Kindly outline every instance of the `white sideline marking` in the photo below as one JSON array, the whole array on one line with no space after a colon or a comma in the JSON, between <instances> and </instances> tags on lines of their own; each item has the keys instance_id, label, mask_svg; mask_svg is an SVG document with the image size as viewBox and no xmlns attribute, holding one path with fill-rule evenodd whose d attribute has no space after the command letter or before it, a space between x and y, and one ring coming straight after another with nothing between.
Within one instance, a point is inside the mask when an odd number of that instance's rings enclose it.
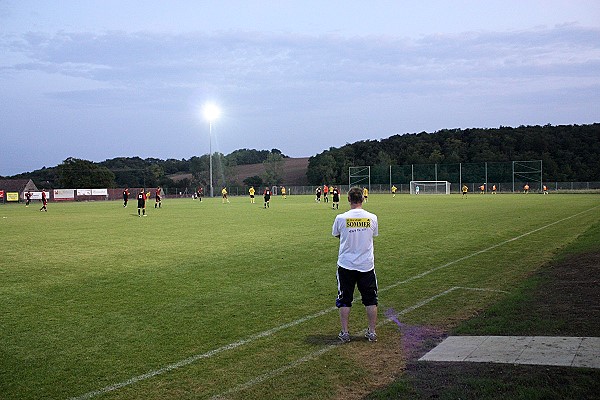
<instances>
[{"instance_id":1,"label":"white sideline marking","mask_svg":"<svg viewBox=\"0 0 600 400\"><path fill-rule=\"evenodd\" d=\"M596 206L586 210L582 211L576 214L561 219L523 234L491 246L455 260L416 275L409 278L403 281L398 282L379 290L381 291L388 290L420 278L444 268L489 251L537 232L542 230L590 211L600 206Z\"/></svg>"},{"instance_id":2,"label":"white sideline marking","mask_svg":"<svg viewBox=\"0 0 600 400\"><path fill-rule=\"evenodd\" d=\"M231 350L254 341L261 338L267 337L281 330L295 326L338 309L334 306L308 316L251 336L245 339L212 350L202 354L198 354L156 370L151 371L131 378L79 396L70 398L70 400L81 400L90 399L96 396L110 392L176 369L188 365L201 359L209 358L224 351ZM596 206L591 208L561 219L541 227L502 242L445 264L431 269L404 280L388 286L379 290L380 292L392 289L398 286L423 277L427 275L452 265L519 239L580 215L588 212L600 206ZM436 295L438 297L448 293L446 292ZM454 287L448 290L451 291L456 290Z\"/></svg>"},{"instance_id":3,"label":"white sideline marking","mask_svg":"<svg viewBox=\"0 0 600 400\"><path fill-rule=\"evenodd\" d=\"M305 362L310 361L344 343L340 343L329 345L322 348L301 358L281 367L268 372L242 384L240 384L220 394L213 396L211 400L225 399L228 395L242 391L276 376ZM456 290L462 289L463 290L477 291L498 292L507 293L504 291L491 289L460 287L456 286L444 291L433 296L403 310L385 319L377 324L378 327L391 321L393 321L393 317L397 318L410 312Z\"/></svg>"}]
</instances>

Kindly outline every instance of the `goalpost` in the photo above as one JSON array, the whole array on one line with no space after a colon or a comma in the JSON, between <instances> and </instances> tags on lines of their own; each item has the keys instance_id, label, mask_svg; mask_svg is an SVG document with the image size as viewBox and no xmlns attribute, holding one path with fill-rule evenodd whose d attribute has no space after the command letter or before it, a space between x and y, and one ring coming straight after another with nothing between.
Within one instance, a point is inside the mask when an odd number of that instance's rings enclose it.
<instances>
[{"instance_id":1,"label":"goalpost","mask_svg":"<svg viewBox=\"0 0 600 400\"><path fill-rule=\"evenodd\" d=\"M423 194L450 194L450 182L446 181L410 181L410 195Z\"/></svg>"}]
</instances>

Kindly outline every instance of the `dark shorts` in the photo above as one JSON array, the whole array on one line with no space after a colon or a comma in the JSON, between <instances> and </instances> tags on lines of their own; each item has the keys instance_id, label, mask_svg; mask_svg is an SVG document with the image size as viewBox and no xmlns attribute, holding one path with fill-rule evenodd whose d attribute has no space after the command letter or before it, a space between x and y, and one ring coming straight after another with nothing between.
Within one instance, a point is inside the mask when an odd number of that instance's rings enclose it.
<instances>
[{"instance_id":1,"label":"dark shorts","mask_svg":"<svg viewBox=\"0 0 600 400\"><path fill-rule=\"evenodd\" d=\"M137 208L145 208L145 201L143 200L138 200Z\"/></svg>"},{"instance_id":2,"label":"dark shorts","mask_svg":"<svg viewBox=\"0 0 600 400\"><path fill-rule=\"evenodd\" d=\"M338 266L337 271L338 295L336 301L336 307L351 307L352 305L354 290L356 285L362 297L361 301L365 306L378 305L378 288L376 275L374 269L367 272L363 272L346 269Z\"/></svg>"}]
</instances>

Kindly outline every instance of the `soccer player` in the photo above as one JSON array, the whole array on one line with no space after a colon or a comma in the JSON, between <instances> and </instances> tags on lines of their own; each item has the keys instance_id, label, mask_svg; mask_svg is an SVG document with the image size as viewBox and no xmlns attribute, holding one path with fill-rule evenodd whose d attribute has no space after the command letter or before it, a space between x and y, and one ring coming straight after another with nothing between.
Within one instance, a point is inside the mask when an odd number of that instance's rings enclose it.
<instances>
[{"instance_id":1,"label":"soccer player","mask_svg":"<svg viewBox=\"0 0 600 400\"><path fill-rule=\"evenodd\" d=\"M322 191L320 185L318 188L317 186L315 193L316 193L316 197L315 201L318 202L320 202L321 196Z\"/></svg>"},{"instance_id":2,"label":"soccer player","mask_svg":"<svg viewBox=\"0 0 600 400\"><path fill-rule=\"evenodd\" d=\"M281 194L283 199L286 199L287 198L286 193L286 189L283 185L281 188Z\"/></svg>"},{"instance_id":3,"label":"soccer player","mask_svg":"<svg viewBox=\"0 0 600 400\"><path fill-rule=\"evenodd\" d=\"M368 203L368 194L369 192L367 187L364 187L363 190L363 194L365 204L367 201Z\"/></svg>"},{"instance_id":4,"label":"soccer player","mask_svg":"<svg viewBox=\"0 0 600 400\"><path fill-rule=\"evenodd\" d=\"M546 195L548 194L548 189L546 185L543 185L543 194Z\"/></svg>"},{"instance_id":5,"label":"soccer player","mask_svg":"<svg viewBox=\"0 0 600 400\"><path fill-rule=\"evenodd\" d=\"M224 202L230 203L230 201L228 199L228 194L226 188L227 187L223 187L222 192L221 190L222 196L222 203L226 203Z\"/></svg>"},{"instance_id":6,"label":"soccer player","mask_svg":"<svg viewBox=\"0 0 600 400\"><path fill-rule=\"evenodd\" d=\"M196 192L198 199L199 197L200 202L202 202L203 190L202 186L197 188L197 194Z\"/></svg>"},{"instance_id":7,"label":"soccer player","mask_svg":"<svg viewBox=\"0 0 600 400\"><path fill-rule=\"evenodd\" d=\"M30 203L32 194L31 193L29 190L25 193L26 201L26 207L28 207Z\"/></svg>"},{"instance_id":8,"label":"soccer player","mask_svg":"<svg viewBox=\"0 0 600 400\"><path fill-rule=\"evenodd\" d=\"M145 192L143 188L137 196L137 202L138 200L137 207L138 215L140 218L143 214L144 218L146 215L146 201L147 197Z\"/></svg>"},{"instance_id":9,"label":"soccer player","mask_svg":"<svg viewBox=\"0 0 600 400\"><path fill-rule=\"evenodd\" d=\"M524 186L524 193L527 194L529 193L529 190L530 188L527 182Z\"/></svg>"},{"instance_id":10,"label":"soccer player","mask_svg":"<svg viewBox=\"0 0 600 400\"><path fill-rule=\"evenodd\" d=\"M332 204L332 209L339 209L339 191L335 185L331 191L332 193L332 200L333 206Z\"/></svg>"},{"instance_id":11,"label":"soccer player","mask_svg":"<svg viewBox=\"0 0 600 400\"><path fill-rule=\"evenodd\" d=\"M480 185L479 190L480 188L480 194L484 194L485 190L485 184L481 184L483 185Z\"/></svg>"},{"instance_id":12,"label":"soccer player","mask_svg":"<svg viewBox=\"0 0 600 400\"><path fill-rule=\"evenodd\" d=\"M155 203L154 208L160 208L161 206L161 188L159 187L156 188L155 197Z\"/></svg>"},{"instance_id":13,"label":"soccer player","mask_svg":"<svg viewBox=\"0 0 600 400\"><path fill-rule=\"evenodd\" d=\"M255 202L255 190L253 186L252 185L249 189L249 193L251 202L251 204L254 204Z\"/></svg>"},{"instance_id":14,"label":"soccer player","mask_svg":"<svg viewBox=\"0 0 600 400\"><path fill-rule=\"evenodd\" d=\"M328 196L329 188L326 184L324 184L323 189L324 202L329 202Z\"/></svg>"},{"instance_id":15,"label":"soccer player","mask_svg":"<svg viewBox=\"0 0 600 400\"><path fill-rule=\"evenodd\" d=\"M264 191L264 208L270 208L271 189L267 186Z\"/></svg>"},{"instance_id":16,"label":"soccer player","mask_svg":"<svg viewBox=\"0 0 600 400\"><path fill-rule=\"evenodd\" d=\"M415 194L418 195L420 190L420 189L419 185L416 185L415 190Z\"/></svg>"},{"instance_id":17,"label":"soccer player","mask_svg":"<svg viewBox=\"0 0 600 400\"><path fill-rule=\"evenodd\" d=\"M123 207L126 208L127 206L129 194L129 190L126 187L122 194L123 196Z\"/></svg>"},{"instance_id":18,"label":"soccer player","mask_svg":"<svg viewBox=\"0 0 600 400\"><path fill-rule=\"evenodd\" d=\"M394 184L391 188L391 191L394 198L396 196L397 186L396 188Z\"/></svg>"},{"instance_id":19,"label":"soccer player","mask_svg":"<svg viewBox=\"0 0 600 400\"><path fill-rule=\"evenodd\" d=\"M338 294L336 300L336 305L339 310L341 326L341 330L338 336L339 340L345 343L350 341L349 326L349 316L352 305L354 290L357 286L362 298L362 302L366 308L368 327L365 334L366 339L371 342L377 341L377 336L375 331L377 319L378 291L377 279L374 268L374 256L373 237L378 236L378 219L376 215L366 211L362 207L364 199L360 188L354 186L348 193L348 199L351 209L344 213L337 215L334 221L332 229L332 235L340 239L337 264L337 280Z\"/></svg>"},{"instance_id":20,"label":"soccer player","mask_svg":"<svg viewBox=\"0 0 600 400\"><path fill-rule=\"evenodd\" d=\"M42 204L43 204L41 209L39 210L42 211L47 212L47 198L46 194L44 190L43 189L41 193L42 199Z\"/></svg>"},{"instance_id":21,"label":"soccer player","mask_svg":"<svg viewBox=\"0 0 600 400\"><path fill-rule=\"evenodd\" d=\"M494 184L492 187L492 194L496 194L497 190L497 186Z\"/></svg>"},{"instance_id":22,"label":"soccer player","mask_svg":"<svg viewBox=\"0 0 600 400\"><path fill-rule=\"evenodd\" d=\"M466 184L462 186L462 192L463 198L466 198L467 196L468 188Z\"/></svg>"}]
</instances>

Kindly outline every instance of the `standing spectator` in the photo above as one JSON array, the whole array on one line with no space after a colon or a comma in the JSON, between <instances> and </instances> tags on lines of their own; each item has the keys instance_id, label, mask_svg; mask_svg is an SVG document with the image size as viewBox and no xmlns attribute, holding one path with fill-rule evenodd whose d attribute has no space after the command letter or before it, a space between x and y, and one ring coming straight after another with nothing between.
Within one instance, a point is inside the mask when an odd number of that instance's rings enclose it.
<instances>
[{"instance_id":1,"label":"standing spectator","mask_svg":"<svg viewBox=\"0 0 600 400\"><path fill-rule=\"evenodd\" d=\"M338 295L335 303L340 312L341 331L337 337L343 342L350 342L349 325L349 316L352 305L354 290L356 286L362 297L362 302L366 308L368 327L365 333L367 340L372 342L377 341L376 329L378 297L378 289L377 280L374 268L374 256L373 237L378 235L378 220L376 215L366 211L362 207L364 199L361 189L354 186L348 193L348 199L351 209L344 213L337 215L334 221L332 229L332 235L340 239L337 264Z\"/></svg>"}]
</instances>

